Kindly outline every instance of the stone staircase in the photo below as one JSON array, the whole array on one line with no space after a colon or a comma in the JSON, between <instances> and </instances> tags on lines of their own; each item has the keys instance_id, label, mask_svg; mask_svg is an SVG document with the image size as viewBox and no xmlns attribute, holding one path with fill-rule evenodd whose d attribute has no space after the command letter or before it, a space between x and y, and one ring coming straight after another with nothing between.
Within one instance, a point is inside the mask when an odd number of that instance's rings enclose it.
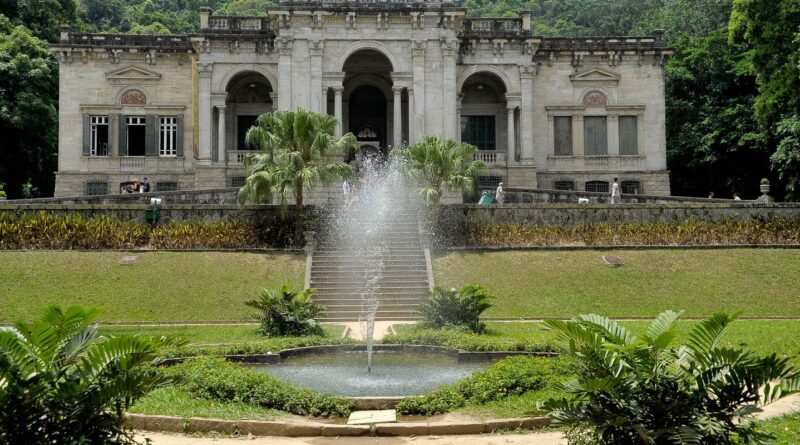
<instances>
[{"instance_id":1,"label":"stone staircase","mask_svg":"<svg viewBox=\"0 0 800 445\"><path fill-rule=\"evenodd\" d=\"M322 234L312 258L310 286L318 291L313 300L327 308L321 321L358 321L365 307L364 294L373 291L378 303L376 320L409 320L418 318L417 310L422 298L428 295L429 287L426 254L421 245L416 211L394 211L376 240L367 237L367 248L352 241L357 238L374 223L369 213L355 210L340 214L339 218L350 218L345 224L336 225L327 233Z\"/></svg>"}]
</instances>

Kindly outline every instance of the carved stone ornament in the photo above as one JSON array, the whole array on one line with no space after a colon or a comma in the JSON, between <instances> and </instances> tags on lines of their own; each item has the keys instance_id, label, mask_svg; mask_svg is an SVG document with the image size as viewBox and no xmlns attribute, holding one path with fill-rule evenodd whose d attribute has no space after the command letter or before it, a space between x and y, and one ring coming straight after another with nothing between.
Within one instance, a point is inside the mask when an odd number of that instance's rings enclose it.
<instances>
[{"instance_id":1,"label":"carved stone ornament","mask_svg":"<svg viewBox=\"0 0 800 445\"><path fill-rule=\"evenodd\" d=\"M607 100L606 95L599 91L592 91L586 95L583 100L583 105L590 107L603 107L607 105Z\"/></svg>"},{"instance_id":2,"label":"carved stone ornament","mask_svg":"<svg viewBox=\"0 0 800 445\"><path fill-rule=\"evenodd\" d=\"M125 92L121 98L121 104L123 105L142 106L146 104L146 97L141 91L137 90L130 90Z\"/></svg>"},{"instance_id":3,"label":"carved stone ornament","mask_svg":"<svg viewBox=\"0 0 800 445\"><path fill-rule=\"evenodd\" d=\"M376 132L371 128L367 127L363 127L358 131L357 136L357 138L362 139L360 138L368 139L373 138L377 138L378 136Z\"/></svg>"}]
</instances>

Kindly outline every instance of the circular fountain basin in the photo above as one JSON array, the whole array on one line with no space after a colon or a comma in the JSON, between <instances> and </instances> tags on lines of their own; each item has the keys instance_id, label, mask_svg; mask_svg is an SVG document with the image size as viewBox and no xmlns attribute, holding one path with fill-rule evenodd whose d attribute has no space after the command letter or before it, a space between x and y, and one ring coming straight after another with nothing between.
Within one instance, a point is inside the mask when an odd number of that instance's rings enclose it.
<instances>
[{"instance_id":1,"label":"circular fountain basin","mask_svg":"<svg viewBox=\"0 0 800 445\"><path fill-rule=\"evenodd\" d=\"M371 370L367 370L367 355L365 351L351 351L332 353L309 353L283 359L278 363L249 365L256 371L268 373L282 380L310 388L322 392L351 397L394 397L421 394L438 386L450 384L476 371L484 370L489 366L489 362L459 362L457 355L426 352L395 351L381 350L373 353Z\"/></svg>"}]
</instances>

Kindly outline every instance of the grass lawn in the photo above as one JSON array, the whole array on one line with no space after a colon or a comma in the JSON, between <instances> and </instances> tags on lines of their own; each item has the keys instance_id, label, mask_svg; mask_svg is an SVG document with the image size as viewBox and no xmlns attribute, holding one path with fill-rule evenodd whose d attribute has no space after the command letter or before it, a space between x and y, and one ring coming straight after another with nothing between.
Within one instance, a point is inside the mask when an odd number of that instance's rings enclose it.
<instances>
[{"instance_id":1,"label":"grass lawn","mask_svg":"<svg viewBox=\"0 0 800 445\"><path fill-rule=\"evenodd\" d=\"M255 297L261 288L280 288L284 283L298 289L304 285L305 257L299 255L208 252L138 252L134 253L110 252L42 251L20 252L0 252L0 322L39 318L47 306L57 303L64 307L75 305L99 309L98 321L123 321L146 320L159 321L182 320L247 320L253 310L242 303ZM126 255L137 255L141 258L136 265L119 265L119 259Z\"/></svg>"},{"instance_id":2,"label":"grass lawn","mask_svg":"<svg viewBox=\"0 0 800 445\"><path fill-rule=\"evenodd\" d=\"M229 420L271 420L287 413L241 402L221 402L209 399L197 398L185 390L177 387L167 387L152 392L137 402L129 411L133 413L156 415L164 415L184 417L199 417Z\"/></svg>"},{"instance_id":3,"label":"grass lawn","mask_svg":"<svg viewBox=\"0 0 800 445\"><path fill-rule=\"evenodd\" d=\"M800 443L800 413L797 414L775 418L774 418L764 422L764 426L766 431L776 436L775 445L795 445Z\"/></svg>"},{"instance_id":4,"label":"grass lawn","mask_svg":"<svg viewBox=\"0 0 800 445\"><path fill-rule=\"evenodd\" d=\"M100 331L104 334L139 334L155 336L160 336L164 335L181 337L193 344L238 343L243 343L263 341L267 338L257 332L257 325L209 325L205 326L103 326ZM344 325L334 325L327 324L322 325L326 337L340 338L344 329Z\"/></svg>"},{"instance_id":5,"label":"grass lawn","mask_svg":"<svg viewBox=\"0 0 800 445\"><path fill-rule=\"evenodd\" d=\"M729 312L741 310L744 316L800 316L800 250L766 249L722 249L718 250L634 250L602 252L598 251L518 251L451 253L436 258L434 262L435 282L439 287L462 287L469 284L483 284L496 296L495 307L486 312L486 317L572 317L580 313L596 313L614 317L637 316L653 317L664 309L685 310L685 316L705 316L721 310ZM625 261L625 267L612 268L605 265L600 257L605 254L617 255Z\"/></svg>"}]
</instances>

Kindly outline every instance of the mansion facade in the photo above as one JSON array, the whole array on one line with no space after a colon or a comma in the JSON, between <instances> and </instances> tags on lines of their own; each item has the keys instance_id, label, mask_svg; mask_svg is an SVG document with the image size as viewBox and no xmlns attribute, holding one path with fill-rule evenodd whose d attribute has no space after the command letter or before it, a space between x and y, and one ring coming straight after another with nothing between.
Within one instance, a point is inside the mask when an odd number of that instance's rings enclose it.
<instances>
[{"instance_id":1,"label":"mansion facade","mask_svg":"<svg viewBox=\"0 0 800 445\"><path fill-rule=\"evenodd\" d=\"M666 160L664 63L671 53L658 31L653 37L544 38L532 35L532 14L524 12L513 18L473 18L450 2L331 0L313 1L283 1L262 17L222 17L202 8L200 32L195 35L122 35L77 33L64 26L59 42L51 47L60 65L59 144L56 196L120 193L120 184L147 176L153 191L239 187L246 177L242 159L250 152L243 139L259 114L302 107L337 117L337 134L351 132L358 138L361 153L390 150L393 146L416 143L431 134L468 142L480 148L475 157L490 166L480 184L489 188L504 180L504 187L599 191L607 191L613 178L618 176L624 192L667 196L670 191Z\"/></svg>"}]
</instances>

